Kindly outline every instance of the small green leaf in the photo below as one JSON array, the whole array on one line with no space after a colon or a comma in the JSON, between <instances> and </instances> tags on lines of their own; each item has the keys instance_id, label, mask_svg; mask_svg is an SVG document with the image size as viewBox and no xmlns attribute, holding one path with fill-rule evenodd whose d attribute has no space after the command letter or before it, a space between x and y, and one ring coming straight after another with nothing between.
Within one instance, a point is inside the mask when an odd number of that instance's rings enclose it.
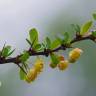
<instances>
[{"instance_id":1,"label":"small green leaf","mask_svg":"<svg viewBox=\"0 0 96 96\"><path fill-rule=\"evenodd\" d=\"M51 45L51 39L50 41L49 37L46 37L46 45L49 50Z\"/></svg>"},{"instance_id":2,"label":"small green leaf","mask_svg":"<svg viewBox=\"0 0 96 96\"><path fill-rule=\"evenodd\" d=\"M75 32L80 32L80 26L77 24L71 24L71 25Z\"/></svg>"},{"instance_id":3,"label":"small green leaf","mask_svg":"<svg viewBox=\"0 0 96 96\"><path fill-rule=\"evenodd\" d=\"M5 46L2 51L2 56L7 57L10 50L11 50L11 46Z\"/></svg>"},{"instance_id":4,"label":"small green leaf","mask_svg":"<svg viewBox=\"0 0 96 96\"><path fill-rule=\"evenodd\" d=\"M43 50L44 49L46 48L46 44L44 43L42 43Z\"/></svg>"},{"instance_id":5,"label":"small green leaf","mask_svg":"<svg viewBox=\"0 0 96 96\"><path fill-rule=\"evenodd\" d=\"M52 63L56 65L56 67L59 62L58 56L56 54L52 53L51 52L50 56Z\"/></svg>"},{"instance_id":6,"label":"small green leaf","mask_svg":"<svg viewBox=\"0 0 96 96\"><path fill-rule=\"evenodd\" d=\"M56 37L56 38L60 43L61 45L62 43L62 39L60 37Z\"/></svg>"},{"instance_id":7,"label":"small green leaf","mask_svg":"<svg viewBox=\"0 0 96 96\"><path fill-rule=\"evenodd\" d=\"M24 80L26 74L21 70L23 69L20 69L19 74L21 80Z\"/></svg>"},{"instance_id":8,"label":"small green leaf","mask_svg":"<svg viewBox=\"0 0 96 96\"><path fill-rule=\"evenodd\" d=\"M12 51L8 53L7 57L11 55L15 50L16 49L12 50Z\"/></svg>"},{"instance_id":9,"label":"small green leaf","mask_svg":"<svg viewBox=\"0 0 96 96\"><path fill-rule=\"evenodd\" d=\"M96 36L96 31L93 31L92 34L95 38Z\"/></svg>"},{"instance_id":10,"label":"small green leaf","mask_svg":"<svg viewBox=\"0 0 96 96\"><path fill-rule=\"evenodd\" d=\"M30 55L29 54L27 51L24 51L23 55L20 57L20 59L22 62L26 62L28 60Z\"/></svg>"},{"instance_id":11,"label":"small green leaf","mask_svg":"<svg viewBox=\"0 0 96 96\"><path fill-rule=\"evenodd\" d=\"M39 50L41 49L41 44L38 44L34 46L34 50L38 51Z\"/></svg>"},{"instance_id":12,"label":"small green leaf","mask_svg":"<svg viewBox=\"0 0 96 96\"><path fill-rule=\"evenodd\" d=\"M34 28L29 31L29 32L31 44L34 46L38 43L38 31Z\"/></svg>"},{"instance_id":13,"label":"small green leaf","mask_svg":"<svg viewBox=\"0 0 96 96\"><path fill-rule=\"evenodd\" d=\"M80 34L82 35L86 33L87 31L88 33L88 31L92 25L93 22L91 21L89 21L85 23L81 28Z\"/></svg>"},{"instance_id":14,"label":"small green leaf","mask_svg":"<svg viewBox=\"0 0 96 96\"><path fill-rule=\"evenodd\" d=\"M68 32L65 32L64 35L64 39L62 41L63 45L65 43L68 43L69 39L69 35Z\"/></svg>"},{"instance_id":15,"label":"small green leaf","mask_svg":"<svg viewBox=\"0 0 96 96\"><path fill-rule=\"evenodd\" d=\"M59 42L62 42L58 39L54 40L51 44L51 45L50 49L53 49L58 47L61 43Z\"/></svg>"},{"instance_id":16,"label":"small green leaf","mask_svg":"<svg viewBox=\"0 0 96 96\"><path fill-rule=\"evenodd\" d=\"M93 13L92 15L94 20L96 20L96 13Z\"/></svg>"}]
</instances>

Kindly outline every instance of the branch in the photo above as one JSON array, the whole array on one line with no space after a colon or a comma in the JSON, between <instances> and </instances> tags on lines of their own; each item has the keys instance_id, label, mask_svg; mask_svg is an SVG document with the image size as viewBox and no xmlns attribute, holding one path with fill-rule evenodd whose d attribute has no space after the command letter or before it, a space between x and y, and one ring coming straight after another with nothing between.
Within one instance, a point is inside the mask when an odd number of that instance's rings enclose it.
<instances>
[{"instance_id":1,"label":"branch","mask_svg":"<svg viewBox=\"0 0 96 96\"><path fill-rule=\"evenodd\" d=\"M95 37L92 35L83 36L79 35L76 34L75 38L73 38L69 44L62 44L58 47L52 50L48 49L43 50L45 51L37 52L33 51L31 48L28 50L26 51L28 52L30 56L35 56L40 55L49 56L50 53L54 52L58 52L60 50L66 50L67 48L71 48L71 46L73 43L85 40L92 40L94 43L96 39L96 37ZM7 58L0 58L0 64L13 63L17 64L17 65L21 63L21 60L19 59L22 55L22 54L15 57Z\"/></svg>"}]
</instances>

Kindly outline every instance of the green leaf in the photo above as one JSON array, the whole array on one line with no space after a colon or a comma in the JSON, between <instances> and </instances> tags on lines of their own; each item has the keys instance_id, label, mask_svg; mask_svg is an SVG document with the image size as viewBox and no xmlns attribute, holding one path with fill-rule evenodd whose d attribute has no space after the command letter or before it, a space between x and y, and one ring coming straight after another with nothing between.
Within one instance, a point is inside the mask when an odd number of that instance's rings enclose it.
<instances>
[{"instance_id":1,"label":"green leaf","mask_svg":"<svg viewBox=\"0 0 96 96\"><path fill-rule=\"evenodd\" d=\"M96 13L93 13L92 15L94 20L96 20Z\"/></svg>"},{"instance_id":2,"label":"green leaf","mask_svg":"<svg viewBox=\"0 0 96 96\"><path fill-rule=\"evenodd\" d=\"M80 26L77 24L71 24L71 25L75 32L80 32Z\"/></svg>"},{"instance_id":3,"label":"green leaf","mask_svg":"<svg viewBox=\"0 0 96 96\"><path fill-rule=\"evenodd\" d=\"M96 36L96 31L93 31L92 34L95 38Z\"/></svg>"},{"instance_id":4,"label":"green leaf","mask_svg":"<svg viewBox=\"0 0 96 96\"><path fill-rule=\"evenodd\" d=\"M42 43L43 50L44 49L46 48L46 44L44 43Z\"/></svg>"},{"instance_id":5,"label":"green leaf","mask_svg":"<svg viewBox=\"0 0 96 96\"><path fill-rule=\"evenodd\" d=\"M68 32L65 32L64 35L64 39L62 41L63 45L65 43L68 43L69 39L69 35Z\"/></svg>"},{"instance_id":6,"label":"green leaf","mask_svg":"<svg viewBox=\"0 0 96 96\"><path fill-rule=\"evenodd\" d=\"M46 37L46 45L49 50L51 45L51 39L50 41L49 37Z\"/></svg>"},{"instance_id":7,"label":"green leaf","mask_svg":"<svg viewBox=\"0 0 96 96\"><path fill-rule=\"evenodd\" d=\"M87 32L88 32L88 31L92 25L93 22L91 21L89 21L85 23L81 28L80 34L83 35Z\"/></svg>"},{"instance_id":8,"label":"green leaf","mask_svg":"<svg viewBox=\"0 0 96 96\"><path fill-rule=\"evenodd\" d=\"M19 74L21 80L24 80L25 79L25 75L27 75L21 70L23 69L20 69Z\"/></svg>"},{"instance_id":9,"label":"green leaf","mask_svg":"<svg viewBox=\"0 0 96 96\"><path fill-rule=\"evenodd\" d=\"M56 37L56 38L60 43L61 45L62 43L62 39L60 37Z\"/></svg>"},{"instance_id":10,"label":"green leaf","mask_svg":"<svg viewBox=\"0 0 96 96\"><path fill-rule=\"evenodd\" d=\"M34 46L34 50L38 51L39 50L41 49L41 44L38 44Z\"/></svg>"},{"instance_id":11,"label":"green leaf","mask_svg":"<svg viewBox=\"0 0 96 96\"><path fill-rule=\"evenodd\" d=\"M38 43L38 31L34 28L29 31L29 32L31 44L34 46Z\"/></svg>"},{"instance_id":12,"label":"green leaf","mask_svg":"<svg viewBox=\"0 0 96 96\"><path fill-rule=\"evenodd\" d=\"M22 62L26 62L29 58L30 55L29 54L27 51L24 51L24 52L20 58L20 59Z\"/></svg>"},{"instance_id":13,"label":"green leaf","mask_svg":"<svg viewBox=\"0 0 96 96\"><path fill-rule=\"evenodd\" d=\"M10 50L11 50L11 46L5 46L2 51L2 56L7 57Z\"/></svg>"},{"instance_id":14,"label":"green leaf","mask_svg":"<svg viewBox=\"0 0 96 96\"><path fill-rule=\"evenodd\" d=\"M50 56L52 63L56 65L56 67L59 62L58 56L56 54L52 53L51 52Z\"/></svg>"},{"instance_id":15,"label":"green leaf","mask_svg":"<svg viewBox=\"0 0 96 96\"><path fill-rule=\"evenodd\" d=\"M16 49L12 50L12 51L8 53L7 57L11 55L15 50Z\"/></svg>"},{"instance_id":16,"label":"green leaf","mask_svg":"<svg viewBox=\"0 0 96 96\"><path fill-rule=\"evenodd\" d=\"M62 42L58 39L54 40L51 44L50 49L53 49L58 47L61 43Z\"/></svg>"}]
</instances>

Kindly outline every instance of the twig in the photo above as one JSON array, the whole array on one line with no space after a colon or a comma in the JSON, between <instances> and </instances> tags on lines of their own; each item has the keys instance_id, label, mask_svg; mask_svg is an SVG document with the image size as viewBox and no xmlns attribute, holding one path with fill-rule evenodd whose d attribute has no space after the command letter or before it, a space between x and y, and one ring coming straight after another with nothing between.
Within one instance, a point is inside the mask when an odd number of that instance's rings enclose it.
<instances>
[{"instance_id":1,"label":"twig","mask_svg":"<svg viewBox=\"0 0 96 96\"><path fill-rule=\"evenodd\" d=\"M75 38L73 38L70 43L69 46L66 45L61 45L60 46L52 50L50 49L50 50L49 49L46 49L47 50L41 51L41 52L36 52L37 51L29 50L27 51L30 54L30 56L44 55L44 56L48 56L50 53L59 51L59 50L66 50L67 48L70 48L71 44L75 43L75 42L83 41L83 40L92 40L94 43L96 39L96 37L92 36L92 35L88 35L88 36L76 36ZM0 64L6 64L6 63L16 63L18 66L21 68L21 66L19 66L19 63L21 63L21 61L19 59L16 58L20 57L22 54L18 56L18 55L16 57L12 57L12 58L5 58L5 59L0 59ZM17 63L18 63L18 64Z\"/></svg>"}]
</instances>

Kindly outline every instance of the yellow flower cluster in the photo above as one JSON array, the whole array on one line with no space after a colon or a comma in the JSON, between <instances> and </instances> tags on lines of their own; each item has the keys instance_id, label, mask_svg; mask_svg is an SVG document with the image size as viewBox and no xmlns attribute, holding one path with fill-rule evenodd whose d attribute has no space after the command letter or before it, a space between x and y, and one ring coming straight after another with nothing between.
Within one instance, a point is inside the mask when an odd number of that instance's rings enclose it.
<instances>
[{"instance_id":1,"label":"yellow flower cluster","mask_svg":"<svg viewBox=\"0 0 96 96\"><path fill-rule=\"evenodd\" d=\"M35 68L31 68L33 69L30 69L25 78L25 81L29 83L30 83L35 80L35 79L37 76L37 72Z\"/></svg>"},{"instance_id":2,"label":"yellow flower cluster","mask_svg":"<svg viewBox=\"0 0 96 96\"><path fill-rule=\"evenodd\" d=\"M59 61L64 61L64 56L60 55L61 56L58 56ZM51 62L50 65L51 68L56 68L57 66L57 65Z\"/></svg>"},{"instance_id":3,"label":"yellow flower cluster","mask_svg":"<svg viewBox=\"0 0 96 96\"><path fill-rule=\"evenodd\" d=\"M62 60L64 61L60 61L58 65L59 70L63 70L62 71L66 69L66 67L67 69L69 64L68 60Z\"/></svg>"},{"instance_id":4,"label":"yellow flower cluster","mask_svg":"<svg viewBox=\"0 0 96 96\"><path fill-rule=\"evenodd\" d=\"M63 70L62 71L68 68L69 63L68 60L65 60L64 56L61 55L58 57L60 61L58 65L59 70Z\"/></svg>"},{"instance_id":5,"label":"yellow flower cluster","mask_svg":"<svg viewBox=\"0 0 96 96\"><path fill-rule=\"evenodd\" d=\"M73 50L69 52L69 62L72 63L76 62L76 59L77 61L83 51L81 49L77 48L76 48L74 49Z\"/></svg>"},{"instance_id":6,"label":"yellow flower cluster","mask_svg":"<svg viewBox=\"0 0 96 96\"><path fill-rule=\"evenodd\" d=\"M73 49L73 50L69 52L69 57L68 58L70 59L66 60L68 59L65 60L64 56L60 55L59 57L58 55L59 63L57 65L60 71L61 70L62 71L68 68L69 64L69 63L73 63L77 61L77 60L80 56L83 51L81 49L77 48ZM57 66L55 64L51 63L50 66L52 68L54 68ZM55 67L54 67L54 66L55 66Z\"/></svg>"},{"instance_id":7,"label":"yellow flower cluster","mask_svg":"<svg viewBox=\"0 0 96 96\"><path fill-rule=\"evenodd\" d=\"M68 60L63 57L65 56L61 56L63 55L58 56L59 63L57 64L50 63L50 67L53 68L59 67L57 68L62 71L68 68L69 64L69 63L73 63L77 61L77 60L80 56L83 51L81 49L77 48L73 49L73 50L69 52L68 59ZM44 65L44 63L42 59L41 58L37 58L37 59L34 64L33 66L28 72L25 78L25 81L29 83L30 83L36 79L38 75L38 73L39 75L41 71L42 72Z\"/></svg>"},{"instance_id":8,"label":"yellow flower cluster","mask_svg":"<svg viewBox=\"0 0 96 96\"><path fill-rule=\"evenodd\" d=\"M40 59L37 59L34 65L28 72L25 78L25 81L29 83L30 83L36 79L38 74L40 74L40 72L42 72L44 64L43 60L39 58Z\"/></svg>"},{"instance_id":9,"label":"yellow flower cluster","mask_svg":"<svg viewBox=\"0 0 96 96\"><path fill-rule=\"evenodd\" d=\"M68 60L65 60L64 56L60 55L59 57L58 55L59 63L57 65L52 63L50 63L50 67L53 68L54 68L58 67L60 71L61 70L65 70L68 66L69 64Z\"/></svg>"}]
</instances>

